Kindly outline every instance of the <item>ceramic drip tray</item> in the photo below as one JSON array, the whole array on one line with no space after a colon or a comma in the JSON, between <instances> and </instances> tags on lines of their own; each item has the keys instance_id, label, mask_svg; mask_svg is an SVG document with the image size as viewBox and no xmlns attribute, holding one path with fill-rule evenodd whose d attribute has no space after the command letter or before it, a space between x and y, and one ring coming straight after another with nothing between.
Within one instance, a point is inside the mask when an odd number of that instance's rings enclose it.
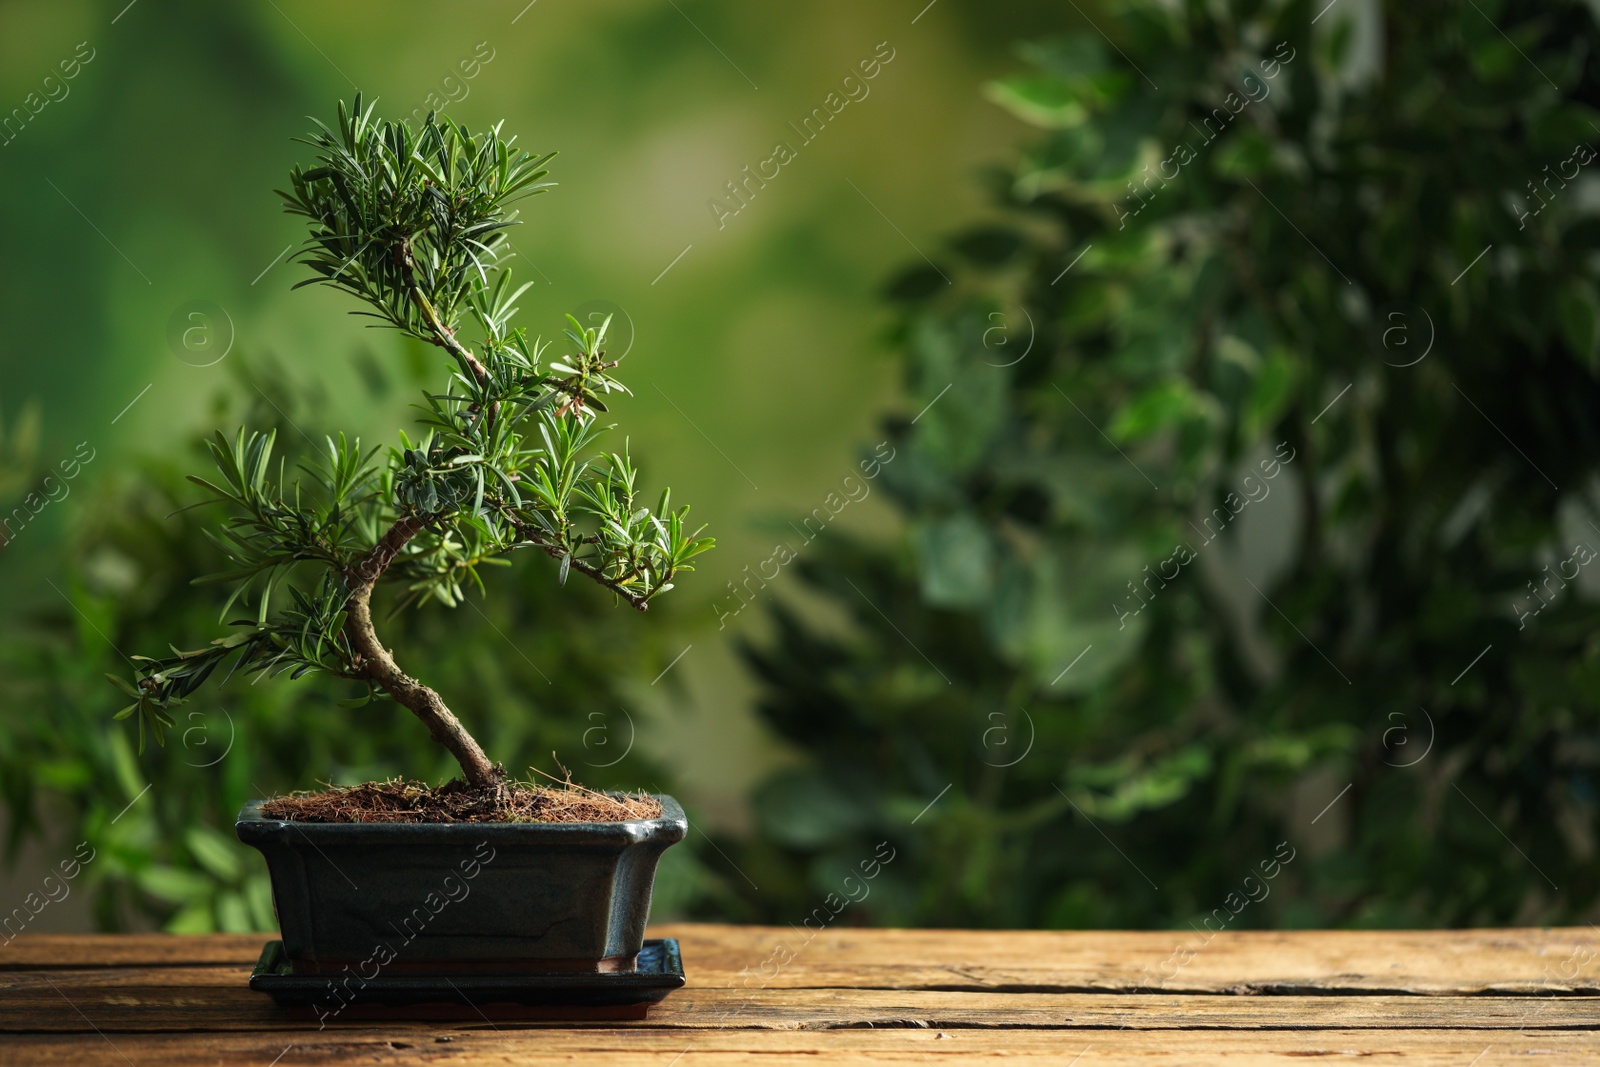
<instances>
[{"instance_id":1,"label":"ceramic drip tray","mask_svg":"<svg viewBox=\"0 0 1600 1067\"><path fill-rule=\"evenodd\" d=\"M248 982L253 990L270 995L277 1004L325 1023L343 1020L400 1017L415 1019L610 1019L643 1018L649 1007L684 985L685 979L677 939L646 939L631 972L526 972L459 974L378 973L370 978L354 972L342 975L296 974L278 940L268 942Z\"/></svg>"}]
</instances>

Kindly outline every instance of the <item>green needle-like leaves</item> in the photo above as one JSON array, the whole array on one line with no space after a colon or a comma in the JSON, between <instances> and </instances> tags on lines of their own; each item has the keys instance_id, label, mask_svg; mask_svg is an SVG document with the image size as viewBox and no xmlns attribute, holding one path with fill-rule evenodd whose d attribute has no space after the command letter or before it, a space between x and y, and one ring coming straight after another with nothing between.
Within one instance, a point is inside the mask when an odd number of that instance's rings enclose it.
<instances>
[{"instance_id":1,"label":"green needle-like leaves","mask_svg":"<svg viewBox=\"0 0 1600 1067\"><path fill-rule=\"evenodd\" d=\"M309 220L311 235L297 257L318 281L358 296L381 323L445 350L451 366L441 391L425 394L417 440L405 435L379 459L342 435L328 439L325 456L290 473L274 456L274 435L240 430L232 440L219 432L210 445L218 478L191 478L230 512L212 537L231 561L229 570L197 580L230 587L221 618L236 629L204 649L139 660L136 681L111 680L134 701L116 717L139 716L141 743L148 727L159 743L174 722L167 710L187 699L225 659L246 673L323 671L373 684L346 633L346 606L356 590L372 583L399 585L396 610L429 599L454 607L463 601L467 582L483 591L480 570L518 548L536 548L556 559L559 582L578 570L641 610L714 542L687 527L687 506L671 512L666 491L654 510L641 504L629 452L593 455L607 396L625 392L604 349L609 320L591 328L568 316L567 351L546 362L544 345L510 324L528 285L514 286L504 262L514 255L506 231L518 222L513 203L553 187L544 180L552 153L534 158L494 128L476 133L431 113L419 130L375 118L358 96L349 110L340 104L337 130L321 125L305 142L318 152L315 166L291 170L286 209ZM400 527L410 533L391 557L381 558L384 537Z\"/></svg>"}]
</instances>

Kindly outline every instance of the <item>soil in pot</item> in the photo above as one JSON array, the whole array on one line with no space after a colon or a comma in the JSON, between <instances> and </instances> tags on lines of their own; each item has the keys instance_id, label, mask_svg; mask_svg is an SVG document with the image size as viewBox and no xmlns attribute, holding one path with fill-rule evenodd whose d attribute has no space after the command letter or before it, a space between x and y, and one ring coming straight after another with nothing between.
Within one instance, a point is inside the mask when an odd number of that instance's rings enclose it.
<instances>
[{"instance_id":1,"label":"soil in pot","mask_svg":"<svg viewBox=\"0 0 1600 1067\"><path fill-rule=\"evenodd\" d=\"M544 786L506 780L497 793L476 788L456 778L435 789L424 782L396 779L347 787L331 786L319 791L302 791L271 799L262 805L261 813L269 818L308 823L488 823L618 822L659 818L664 811L658 799L647 794L615 794L598 792L566 781Z\"/></svg>"}]
</instances>

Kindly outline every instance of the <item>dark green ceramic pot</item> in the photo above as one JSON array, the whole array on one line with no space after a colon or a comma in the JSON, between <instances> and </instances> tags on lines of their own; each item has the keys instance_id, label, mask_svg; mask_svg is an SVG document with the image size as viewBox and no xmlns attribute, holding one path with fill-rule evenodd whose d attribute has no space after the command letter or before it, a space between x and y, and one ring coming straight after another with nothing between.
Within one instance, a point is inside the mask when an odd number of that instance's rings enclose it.
<instances>
[{"instance_id":1,"label":"dark green ceramic pot","mask_svg":"<svg viewBox=\"0 0 1600 1067\"><path fill-rule=\"evenodd\" d=\"M525 970L627 971L642 946L657 864L663 850L684 838L688 825L681 806L669 796L657 796L664 810L659 818L611 823L322 824L290 822L262 816L258 800L242 809L236 827L239 840L261 852L267 861L285 952L296 972L466 973Z\"/></svg>"}]
</instances>

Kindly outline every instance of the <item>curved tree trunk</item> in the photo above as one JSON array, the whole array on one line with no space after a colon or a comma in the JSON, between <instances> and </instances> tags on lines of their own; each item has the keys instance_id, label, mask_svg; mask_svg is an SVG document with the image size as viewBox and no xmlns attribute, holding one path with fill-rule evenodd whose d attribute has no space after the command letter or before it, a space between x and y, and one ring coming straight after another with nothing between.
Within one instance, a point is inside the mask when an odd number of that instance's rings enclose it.
<instances>
[{"instance_id":1,"label":"curved tree trunk","mask_svg":"<svg viewBox=\"0 0 1600 1067\"><path fill-rule=\"evenodd\" d=\"M448 708L438 693L405 673L377 637L371 618L371 597L377 581L407 543L426 526L420 519L408 518L396 522L367 555L353 564L346 575L352 588L345 631L359 660L358 666L364 675L428 725L433 740L447 748L459 763L469 784L486 790L497 791L503 782L503 773L489 761L478 743Z\"/></svg>"}]
</instances>

